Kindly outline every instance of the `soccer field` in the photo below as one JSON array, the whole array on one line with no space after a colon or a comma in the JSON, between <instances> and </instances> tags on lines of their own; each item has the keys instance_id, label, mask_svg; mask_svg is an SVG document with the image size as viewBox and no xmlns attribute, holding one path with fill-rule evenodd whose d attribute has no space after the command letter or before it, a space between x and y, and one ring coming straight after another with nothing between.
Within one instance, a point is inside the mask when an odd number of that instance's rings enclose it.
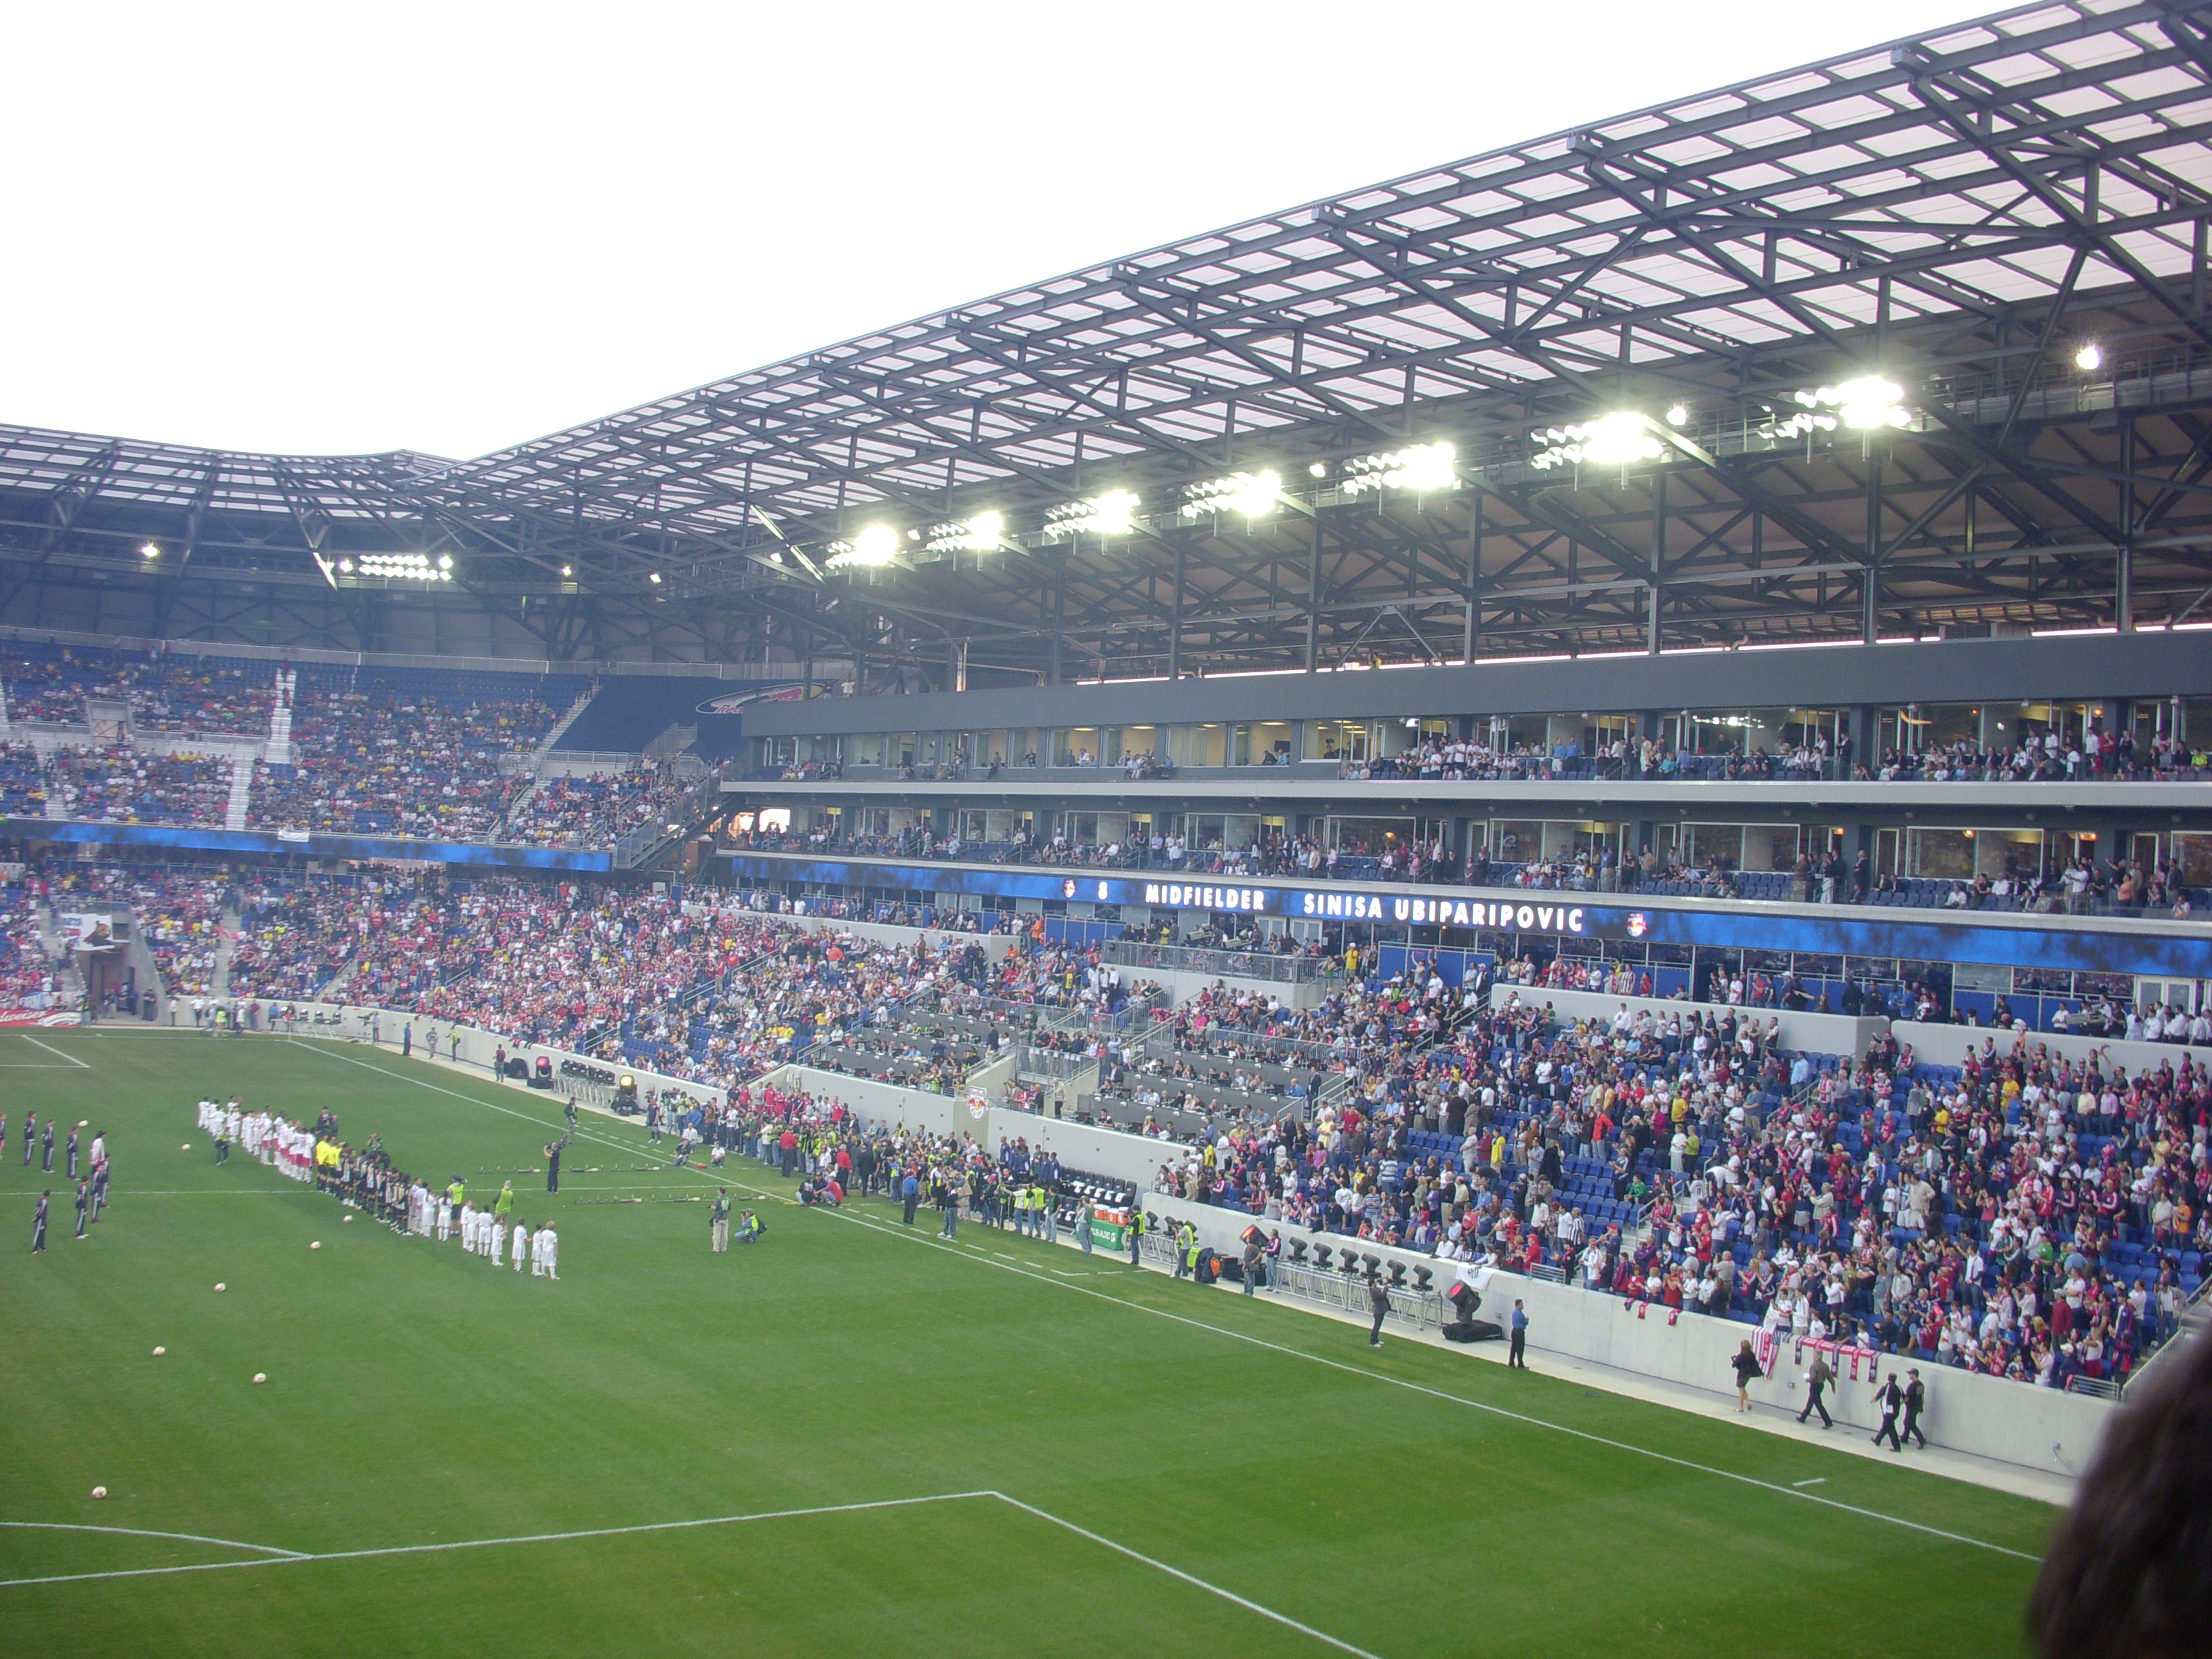
<instances>
[{"instance_id":1,"label":"soccer field","mask_svg":"<svg viewBox=\"0 0 2212 1659\"><path fill-rule=\"evenodd\" d=\"M552 1101L357 1046L116 1030L0 1034L0 1093L9 1122L0 1188L0 1652L29 1655L782 1654L1139 1655L1705 1655L1793 1649L1887 1658L2019 1653L2021 1610L2056 1511L2032 1502L1401 1340L1370 1353L1363 1330L966 1225L952 1247L873 1200L835 1214L787 1205L788 1183L733 1158L727 1184L770 1218L759 1246L708 1255L704 1174L667 1170L637 1127L587 1116L549 1200L538 1154L560 1122ZM558 1220L557 1284L362 1219L238 1152L220 1170L193 1115L204 1091L312 1119L327 1105L356 1145L377 1130L402 1168L490 1192L512 1171L524 1218ZM24 1111L106 1130L115 1172L113 1204L79 1243L66 1182L21 1164ZM56 1191L49 1251L27 1255L33 1196Z\"/></svg>"}]
</instances>

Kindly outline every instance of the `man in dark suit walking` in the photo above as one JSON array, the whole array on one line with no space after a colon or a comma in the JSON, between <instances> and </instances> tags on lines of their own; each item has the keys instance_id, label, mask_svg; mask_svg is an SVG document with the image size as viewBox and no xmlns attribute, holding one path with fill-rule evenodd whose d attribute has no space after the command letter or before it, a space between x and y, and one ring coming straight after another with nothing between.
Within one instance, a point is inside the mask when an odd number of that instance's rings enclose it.
<instances>
[{"instance_id":1,"label":"man in dark suit walking","mask_svg":"<svg viewBox=\"0 0 2212 1659\"><path fill-rule=\"evenodd\" d=\"M1926 1393L1917 1368L1910 1368L1907 1372L1910 1381L1905 1390L1902 1438L1917 1443L1924 1450L1929 1443L1918 1425L1918 1419L1924 1407Z\"/></svg>"},{"instance_id":2,"label":"man in dark suit walking","mask_svg":"<svg viewBox=\"0 0 2212 1659\"><path fill-rule=\"evenodd\" d=\"M1876 1396L1882 1413L1880 1427L1872 1440L1879 1446L1886 1437L1895 1451L1902 1452L1902 1445L1897 1432L1897 1419L1904 1401L1904 1395L1893 1373Z\"/></svg>"},{"instance_id":3,"label":"man in dark suit walking","mask_svg":"<svg viewBox=\"0 0 2212 1659\"><path fill-rule=\"evenodd\" d=\"M1826 1386L1835 1380L1835 1373L1824 1355L1816 1352L1814 1364L1808 1376L1808 1397L1805 1407L1796 1419L1804 1424L1810 1414L1816 1413L1822 1418L1824 1428L1832 1428L1832 1419L1822 1399Z\"/></svg>"}]
</instances>

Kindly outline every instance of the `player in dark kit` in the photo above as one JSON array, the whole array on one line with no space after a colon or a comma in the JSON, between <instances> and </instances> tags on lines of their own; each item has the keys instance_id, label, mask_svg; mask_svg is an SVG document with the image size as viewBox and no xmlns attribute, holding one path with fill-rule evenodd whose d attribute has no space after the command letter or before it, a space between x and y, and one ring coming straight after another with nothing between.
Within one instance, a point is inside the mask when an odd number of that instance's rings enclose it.
<instances>
[{"instance_id":1,"label":"player in dark kit","mask_svg":"<svg viewBox=\"0 0 2212 1659\"><path fill-rule=\"evenodd\" d=\"M31 1254L40 1254L45 1250L50 1196L49 1193L42 1193L38 1201L34 1215Z\"/></svg>"},{"instance_id":2,"label":"player in dark kit","mask_svg":"<svg viewBox=\"0 0 2212 1659\"><path fill-rule=\"evenodd\" d=\"M42 1173L51 1173L52 1168L55 1140L53 1121L50 1116L42 1131L40 1143L42 1160Z\"/></svg>"},{"instance_id":3,"label":"player in dark kit","mask_svg":"<svg viewBox=\"0 0 2212 1659\"><path fill-rule=\"evenodd\" d=\"M30 1112L26 1115L22 1128L23 1156L22 1161L24 1167L28 1168L32 1160L37 1120L36 1112Z\"/></svg>"}]
</instances>

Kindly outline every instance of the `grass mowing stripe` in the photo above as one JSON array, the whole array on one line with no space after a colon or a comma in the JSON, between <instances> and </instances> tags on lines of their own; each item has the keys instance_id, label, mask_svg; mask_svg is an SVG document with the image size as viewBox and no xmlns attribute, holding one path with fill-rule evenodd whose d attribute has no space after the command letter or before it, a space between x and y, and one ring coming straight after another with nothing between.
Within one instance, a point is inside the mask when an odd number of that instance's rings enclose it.
<instances>
[{"instance_id":1,"label":"grass mowing stripe","mask_svg":"<svg viewBox=\"0 0 2212 1659\"><path fill-rule=\"evenodd\" d=\"M2039 1556L1984 1540L1850 1504L1741 1473L1718 1468L1474 1399L1075 1284L1012 1261L1003 1262L952 1250L955 1257L1223 1336L1267 1350L1480 1411L1504 1419L1855 1516L2031 1563L2039 1563ZM334 1058L472 1103L519 1116L530 1115L341 1054ZM857 1225L927 1246L937 1243L931 1237L884 1224L842 1209L829 1209L827 1213ZM774 1200L782 1195L720 1173L684 1168L686 1172ZM580 1130L579 1136L631 1152L631 1146Z\"/></svg>"},{"instance_id":2,"label":"grass mowing stripe","mask_svg":"<svg viewBox=\"0 0 2212 1659\"><path fill-rule=\"evenodd\" d=\"M993 1492L993 1496L1014 1507L1111 1550L1303 1634L1325 1644L1363 1659L1377 1659L1377 1656L1342 1639L1302 1623L1279 1613L1054 1514L1001 1492Z\"/></svg>"},{"instance_id":3,"label":"grass mowing stripe","mask_svg":"<svg viewBox=\"0 0 2212 1659\"><path fill-rule=\"evenodd\" d=\"M88 1524L19 1521L0 1521L0 1528L40 1530L64 1531L155 1538L203 1543L229 1548L260 1552L278 1558L299 1558L303 1553L275 1547L181 1533Z\"/></svg>"}]
</instances>

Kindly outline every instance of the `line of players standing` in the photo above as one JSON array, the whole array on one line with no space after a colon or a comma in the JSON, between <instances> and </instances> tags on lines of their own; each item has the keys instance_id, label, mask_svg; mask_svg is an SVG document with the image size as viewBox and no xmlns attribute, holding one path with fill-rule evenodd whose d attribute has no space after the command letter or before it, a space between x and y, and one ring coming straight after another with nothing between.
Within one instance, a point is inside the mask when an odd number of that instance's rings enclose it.
<instances>
[{"instance_id":1,"label":"line of players standing","mask_svg":"<svg viewBox=\"0 0 2212 1659\"><path fill-rule=\"evenodd\" d=\"M68 1130L65 1146L66 1176L76 1185L76 1238L86 1238L89 1226L96 1224L108 1199L109 1168L104 1131L95 1131L81 1174L81 1131L88 1125L82 1122ZM27 1112L21 1127L23 1167L30 1168L35 1149L40 1157L41 1173L52 1173L56 1148L55 1120L50 1113L42 1127L36 1112ZM42 1191L33 1216L31 1254L40 1254L46 1249L52 1190ZM5 1146L7 1126L5 1111L0 1111L0 1147Z\"/></svg>"}]
</instances>

